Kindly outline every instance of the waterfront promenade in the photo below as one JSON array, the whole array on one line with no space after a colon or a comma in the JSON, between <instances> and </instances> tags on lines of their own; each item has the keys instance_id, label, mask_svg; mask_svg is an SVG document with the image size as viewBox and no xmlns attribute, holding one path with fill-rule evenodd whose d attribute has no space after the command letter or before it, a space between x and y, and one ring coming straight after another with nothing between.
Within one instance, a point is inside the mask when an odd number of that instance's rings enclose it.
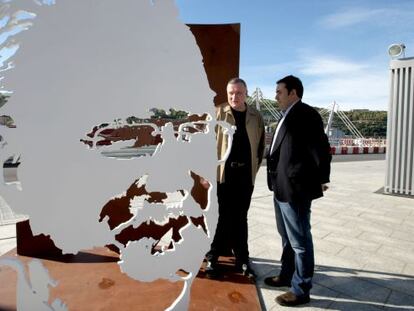
<instances>
[{"instance_id":1,"label":"waterfront promenade","mask_svg":"<svg viewBox=\"0 0 414 311\"><path fill-rule=\"evenodd\" d=\"M381 193L385 176L385 160L368 161L333 162L330 188L324 198L314 201L312 209L312 230L314 238L316 261L316 266L311 303L298 309L303 310L347 310L351 311L366 310L414 310L414 198L385 195ZM249 244L253 265L258 272L257 287L263 310L293 310L289 308L280 307L273 299L288 288L278 290L264 286L263 279L267 276L277 274L280 266L281 244L276 230L272 200L272 194L267 190L265 166L259 172L249 215ZM0 254L15 247L14 225L0 226ZM244 310L241 303L239 310Z\"/></svg>"}]
</instances>

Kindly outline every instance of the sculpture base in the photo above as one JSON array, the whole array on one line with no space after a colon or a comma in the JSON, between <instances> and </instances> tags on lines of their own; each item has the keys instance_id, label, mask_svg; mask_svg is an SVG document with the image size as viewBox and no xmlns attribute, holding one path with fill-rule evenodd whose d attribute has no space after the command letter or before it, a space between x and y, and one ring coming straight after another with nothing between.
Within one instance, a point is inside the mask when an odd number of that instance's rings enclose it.
<instances>
[{"instance_id":1,"label":"sculpture base","mask_svg":"<svg viewBox=\"0 0 414 311\"><path fill-rule=\"evenodd\" d=\"M57 287L50 287L49 303L58 297L67 305L69 311L84 310L164 310L171 305L182 290L183 282L172 282L161 280L150 283L137 282L121 272L117 263L119 259L117 254L103 247L80 252L76 255L57 256L53 258L40 259L49 272L50 277L58 281ZM189 310L260 310L260 305L257 295L255 284L246 277L232 272L229 258L223 258L224 263L229 265L229 270L221 280L206 279L202 268L192 286ZM16 292L17 274L15 270L8 267L0 266L0 310L16 310ZM0 257L18 258L26 264L35 257L21 256L16 254L16 249Z\"/></svg>"}]
</instances>

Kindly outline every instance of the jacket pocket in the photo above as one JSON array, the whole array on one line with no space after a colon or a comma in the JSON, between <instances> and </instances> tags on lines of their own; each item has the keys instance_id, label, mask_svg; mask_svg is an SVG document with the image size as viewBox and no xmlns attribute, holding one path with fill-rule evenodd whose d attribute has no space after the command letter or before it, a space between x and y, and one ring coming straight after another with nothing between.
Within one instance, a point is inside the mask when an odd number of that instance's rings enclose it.
<instances>
[{"instance_id":1,"label":"jacket pocket","mask_svg":"<svg viewBox=\"0 0 414 311\"><path fill-rule=\"evenodd\" d=\"M299 163L298 164L290 165L288 166L287 171L287 176L290 178L299 178L304 175L304 169L303 164Z\"/></svg>"}]
</instances>

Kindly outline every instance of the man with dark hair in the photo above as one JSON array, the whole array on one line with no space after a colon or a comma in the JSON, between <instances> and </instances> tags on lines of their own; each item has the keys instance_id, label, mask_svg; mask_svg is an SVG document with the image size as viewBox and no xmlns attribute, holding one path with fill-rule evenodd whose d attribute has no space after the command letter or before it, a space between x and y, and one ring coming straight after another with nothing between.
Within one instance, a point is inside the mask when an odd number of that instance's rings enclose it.
<instances>
[{"instance_id":1,"label":"man with dark hair","mask_svg":"<svg viewBox=\"0 0 414 311\"><path fill-rule=\"evenodd\" d=\"M254 276L254 272L249 263L247 216L253 190L256 174L261 164L264 151L264 123L261 115L255 108L248 106L245 102L247 94L247 87L245 81L239 78L232 78L227 85L227 92L228 102L218 106L216 112L217 120L223 121L236 126L230 153L226 161L218 167L217 192L219 207L219 219L214 239L210 251L206 254L207 262L206 272L209 277L219 277L217 266L218 257L230 249L232 249L236 259L236 268L247 275ZM223 158L228 148L228 137L221 131L217 131L218 157Z\"/></svg>"},{"instance_id":2,"label":"man with dark hair","mask_svg":"<svg viewBox=\"0 0 414 311\"><path fill-rule=\"evenodd\" d=\"M323 129L322 119L317 111L301 101L303 94L303 86L301 80L291 75L277 81L276 98L283 115L277 127L267 158L267 173L269 190L274 191L274 200L277 228L282 240L283 250L281 260L281 270L279 275L265 278L265 284L275 287L290 287L289 291L277 297L276 302L284 306L294 306L309 302L314 268L314 254L310 223L311 201L323 196L323 191L328 190L326 185L329 181L331 156L329 143Z\"/></svg>"}]
</instances>

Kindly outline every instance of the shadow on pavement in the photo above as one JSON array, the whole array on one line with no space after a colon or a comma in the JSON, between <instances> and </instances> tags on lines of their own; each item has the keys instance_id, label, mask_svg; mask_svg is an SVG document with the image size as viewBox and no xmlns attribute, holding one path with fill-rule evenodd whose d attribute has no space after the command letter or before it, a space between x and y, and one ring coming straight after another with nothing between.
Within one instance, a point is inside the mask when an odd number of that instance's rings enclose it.
<instances>
[{"instance_id":1,"label":"shadow on pavement","mask_svg":"<svg viewBox=\"0 0 414 311\"><path fill-rule=\"evenodd\" d=\"M383 272L368 270L315 265L314 286L311 292L311 303L303 306L313 308L317 307L329 310L395 310L414 310L414 276L401 274ZM280 267L280 262L273 260L257 258L251 258L253 266L258 274L256 285L258 289L259 298L263 304L264 298L260 289L275 290L275 297L281 293L280 291L287 291L289 288L273 288L264 284L264 279L269 276L279 275Z\"/></svg>"}]
</instances>

